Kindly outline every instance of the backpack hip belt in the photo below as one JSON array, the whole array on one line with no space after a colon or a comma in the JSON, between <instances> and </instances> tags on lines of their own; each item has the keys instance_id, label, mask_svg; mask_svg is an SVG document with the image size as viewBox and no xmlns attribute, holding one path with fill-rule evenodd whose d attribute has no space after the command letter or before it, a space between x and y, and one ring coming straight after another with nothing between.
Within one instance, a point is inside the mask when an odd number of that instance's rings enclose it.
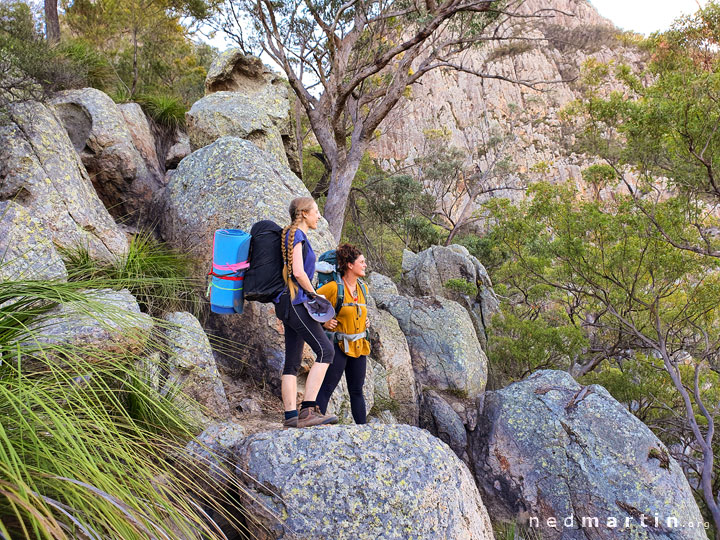
<instances>
[{"instance_id":1,"label":"backpack hip belt","mask_svg":"<svg viewBox=\"0 0 720 540\"><path fill-rule=\"evenodd\" d=\"M326 333L334 343L343 343L343 349L345 353L349 353L349 343L354 342L367 337L368 333L366 329L365 331L360 333L354 334L346 334L338 332L326 332Z\"/></svg>"}]
</instances>

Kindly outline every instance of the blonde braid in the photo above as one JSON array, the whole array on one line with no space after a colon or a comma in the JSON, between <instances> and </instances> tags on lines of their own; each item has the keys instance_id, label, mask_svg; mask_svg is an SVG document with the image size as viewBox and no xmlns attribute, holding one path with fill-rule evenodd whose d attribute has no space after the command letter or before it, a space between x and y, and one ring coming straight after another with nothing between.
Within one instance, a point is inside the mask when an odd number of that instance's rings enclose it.
<instances>
[{"instance_id":1,"label":"blonde braid","mask_svg":"<svg viewBox=\"0 0 720 540\"><path fill-rule=\"evenodd\" d=\"M292 269L293 259L292 254L294 246L294 238L300 221L297 217L294 222L289 226L283 229L282 236L282 248L284 263L283 274L283 278L290 291L291 299L292 301L296 297L298 290L296 284L291 278L293 274Z\"/></svg>"},{"instance_id":2,"label":"blonde braid","mask_svg":"<svg viewBox=\"0 0 720 540\"><path fill-rule=\"evenodd\" d=\"M289 209L290 218L291 224L282 230L282 248L284 263L283 274L283 278L290 291L291 298L293 301L298 291L296 283L292 279L292 265L295 234L300 224L304 218L304 212L310 211L315 203L312 197L300 197L292 200Z\"/></svg>"}]
</instances>

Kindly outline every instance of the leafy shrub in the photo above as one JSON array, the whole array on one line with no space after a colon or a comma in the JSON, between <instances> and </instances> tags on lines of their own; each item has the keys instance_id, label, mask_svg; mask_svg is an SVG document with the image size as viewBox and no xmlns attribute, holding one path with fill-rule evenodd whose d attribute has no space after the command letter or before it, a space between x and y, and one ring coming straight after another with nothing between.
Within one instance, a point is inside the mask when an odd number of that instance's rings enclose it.
<instances>
[{"instance_id":1,"label":"leafy shrub","mask_svg":"<svg viewBox=\"0 0 720 540\"><path fill-rule=\"evenodd\" d=\"M76 39L63 43L60 47L60 52L77 66L83 69L87 85L105 91L113 90L114 85L118 82L118 78L109 60L100 52L92 47L92 45L85 41L80 39Z\"/></svg>"},{"instance_id":2,"label":"leafy shrub","mask_svg":"<svg viewBox=\"0 0 720 540\"><path fill-rule=\"evenodd\" d=\"M15 101L29 99L43 100L56 91L66 89L86 86L87 73L83 66L63 55L60 51L49 46L35 26L29 6L23 2L0 3L0 105Z\"/></svg>"},{"instance_id":3,"label":"leafy shrub","mask_svg":"<svg viewBox=\"0 0 720 540\"><path fill-rule=\"evenodd\" d=\"M445 282L443 286L448 289L455 292L474 298L478 295L478 289L477 285L467 280L463 279L454 278Z\"/></svg>"}]
</instances>

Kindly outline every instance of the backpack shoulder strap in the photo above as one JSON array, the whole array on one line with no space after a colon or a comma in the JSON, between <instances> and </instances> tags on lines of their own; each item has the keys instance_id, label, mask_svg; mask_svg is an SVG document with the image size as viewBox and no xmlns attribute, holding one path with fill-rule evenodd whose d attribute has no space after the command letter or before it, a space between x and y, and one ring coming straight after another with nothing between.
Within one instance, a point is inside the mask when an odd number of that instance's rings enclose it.
<instances>
[{"instance_id":1,"label":"backpack shoulder strap","mask_svg":"<svg viewBox=\"0 0 720 540\"><path fill-rule=\"evenodd\" d=\"M337 297L335 305L335 311L337 315L342 307L344 300L344 284L342 279L335 276L335 281L337 285Z\"/></svg>"},{"instance_id":2,"label":"backpack shoulder strap","mask_svg":"<svg viewBox=\"0 0 720 540\"><path fill-rule=\"evenodd\" d=\"M358 278L358 283L361 289L366 305L368 301L368 294L367 287L363 280L359 279Z\"/></svg>"}]
</instances>

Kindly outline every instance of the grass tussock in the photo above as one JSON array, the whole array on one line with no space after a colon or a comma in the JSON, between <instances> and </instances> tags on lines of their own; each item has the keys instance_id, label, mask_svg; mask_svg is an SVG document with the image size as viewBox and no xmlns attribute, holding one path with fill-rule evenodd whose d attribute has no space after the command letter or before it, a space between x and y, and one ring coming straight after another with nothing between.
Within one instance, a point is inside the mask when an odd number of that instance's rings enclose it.
<instances>
[{"instance_id":1,"label":"grass tussock","mask_svg":"<svg viewBox=\"0 0 720 540\"><path fill-rule=\"evenodd\" d=\"M62 254L68 273L68 280L72 282L88 282L99 281L103 284L115 289L128 289L135 297L143 311L154 316L159 316L166 312L179 311L187 311L198 317L203 308L201 300L197 293L201 284L191 278L190 262L187 258L154 239L149 233L136 235L132 240L127 254L112 262L102 262L92 259L86 249L67 250Z\"/></svg>"},{"instance_id":2,"label":"grass tussock","mask_svg":"<svg viewBox=\"0 0 720 540\"><path fill-rule=\"evenodd\" d=\"M170 323L148 315L175 306L175 296L189 291L178 257L144 236L134 242L127 257L113 264L99 264L77 251L68 264L71 281L2 281L0 285L0 533L7 538L97 539L194 538L225 538L215 523L220 520L242 531L242 518L233 492L242 489L233 474L231 465L212 453L187 455L186 444L200 429L176 404L177 388L161 392L149 363L169 352L157 332L146 332L140 340L128 335L133 347L108 347L58 339L57 327L88 319L117 333L134 332L151 321L156 330ZM128 312L106 303L87 291L126 288L141 297L147 313Z\"/></svg>"},{"instance_id":3,"label":"grass tussock","mask_svg":"<svg viewBox=\"0 0 720 540\"><path fill-rule=\"evenodd\" d=\"M185 126L185 115L187 108L183 103L181 99L173 95L155 94L147 95L142 95L136 96L135 99L141 106L148 116L150 116L158 125L171 130Z\"/></svg>"}]
</instances>

